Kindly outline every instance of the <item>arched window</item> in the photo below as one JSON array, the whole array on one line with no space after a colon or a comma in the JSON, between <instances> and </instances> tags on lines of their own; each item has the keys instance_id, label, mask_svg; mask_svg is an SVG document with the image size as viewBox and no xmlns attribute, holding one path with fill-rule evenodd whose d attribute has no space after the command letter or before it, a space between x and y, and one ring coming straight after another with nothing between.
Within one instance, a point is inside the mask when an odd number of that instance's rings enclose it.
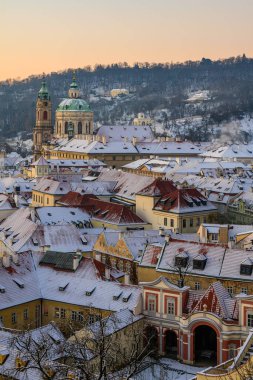
<instances>
[{"instance_id":1,"label":"arched window","mask_svg":"<svg viewBox=\"0 0 253 380\"><path fill-rule=\"evenodd\" d=\"M39 119L39 110L37 116L38 114L37 118L38 116L38 121Z\"/></svg>"},{"instance_id":2,"label":"arched window","mask_svg":"<svg viewBox=\"0 0 253 380\"><path fill-rule=\"evenodd\" d=\"M47 120L48 115L47 111L44 111L43 114L43 120Z\"/></svg>"},{"instance_id":3,"label":"arched window","mask_svg":"<svg viewBox=\"0 0 253 380\"><path fill-rule=\"evenodd\" d=\"M68 134L68 122L65 122L65 134Z\"/></svg>"},{"instance_id":4,"label":"arched window","mask_svg":"<svg viewBox=\"0 0 253 380\"><path fill-rule=\"evenodd\" d=\"M78 122L78 134L82 134L82 123L80 122Z\"/></svg>"}]
</instances>

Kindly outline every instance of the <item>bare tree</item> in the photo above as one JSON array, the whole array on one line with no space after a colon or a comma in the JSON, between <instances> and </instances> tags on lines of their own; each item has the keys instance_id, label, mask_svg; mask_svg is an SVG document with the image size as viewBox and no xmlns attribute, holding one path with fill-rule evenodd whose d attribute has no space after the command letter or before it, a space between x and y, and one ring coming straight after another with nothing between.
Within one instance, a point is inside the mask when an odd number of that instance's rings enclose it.
<instances>
[{"instance_id":1,"label":"bare tree","mask_svg":"<svg viewBox=\"0 0 253 380\"><path fill-rule=\"evenodd\" d=\"M13 337L10 347L14 347L12 354L13 358L9 363L4 374L14 379L29 379L38 378L51 380L73 378L73 379L94 380L109 380L118 379L119 372L123 374L124 379L128 380L143 367L143 363L147 360L153 349L149 343L150 338L145 337L144 321L142 316L134 316L128 309L124 309L106 318L102 318L102 313L96 313L97 322L90 324L88 320L83 321L83 326L80 330L75 331L76 326L70 321L66 321L69 330L73 329L73 333L69 339L64 339L59 330L55 327L59 334L49 332L44 328L28 331L17 334ZM17 366L17 357L19 361Z\"/></svg>"}]
</instances>

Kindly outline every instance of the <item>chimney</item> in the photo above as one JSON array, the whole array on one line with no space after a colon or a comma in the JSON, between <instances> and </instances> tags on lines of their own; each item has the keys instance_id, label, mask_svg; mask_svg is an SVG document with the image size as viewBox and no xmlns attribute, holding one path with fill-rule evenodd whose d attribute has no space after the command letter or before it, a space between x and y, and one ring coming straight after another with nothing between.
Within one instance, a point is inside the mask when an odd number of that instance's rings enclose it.
<instances>
[{"instance_id":1,"label":"chimney","mask_svg":"<svg viewBox=\"0 0 253 380\"><path fill-rule=\"evenodd\" d=\"M125 285L129 285L130 283L130 277L129 273L125 273L124 277L124 281Z\"/></svg>"},{"instance_id":2,"label":"chimney","mask_svg":"<svg viewBox=\"0 0 253 380\"><path fill-rule=\"evenodd\" d=\"M105 270L105 276L106 280L110 280L110 272L111 272L109 267L106 267Z\"/></svg>"},{"instance_id":3,"label":"chimney","mask_svg":"<svg viewBox=\"0 0 253 380\"><path fill-rule=\"evenodd\" d=\"M164 228L161 228L160 226L159 231L159 235L161 236L165 236Z\"/></svg>"},{"instance_id":4,"label":"chimney","mask_svg":"<svg viewBox=\"0 0 253 380\"><path fill-rule=\"evenodd\" d=\"M106 136L102 136L102 141L103 145L106 145Z\"/></svg>"},{"instance_id":5,"label":"chimney","mask_svg":"<svg viewBox=\"0 0 253 380\"><path fill-rule=\"evenodd\" d=\"M2 262L4 267L6 268L10 267L10 255L6 253L3 255L3 258Z\"/></svg>"},{"instance_id":6,"label":"chimney","mask_svg":"<svg viewBox=\"0 0 253 380\"><path fill-rule=\"evenodd\" d=\"M78 268L80 260L80 256L76 254L76 255L73 256L73 269L75 272L77 268Z\"/></svg>"},{"instance_id":7,"label":"chimney","mask_svg":"<svg viewBox=\"0 0 253 380\"><path fill-rule=\"evenodd\" d=\"M124 234L123 231L119 231L118 240L119 238L119 240L123 238Z\"/></svg>"},{"instance_id":8,"label":"chimney","mask_svg":"<svg viewBox=\"0 0 253 380\"><path fill-rule=\"evenodd\" d=\"M165 236L165 240L168 244L169 242L171 237L169 236L171 235L167 235Z\"/></svg>"},{"instance_id":9,"label":"chimney","mask_svg":"<svg viewBox=\"0 0 253 380\"><path fill-rule=\"evenodd\" d=\"M133 137L132 142L133 146L136 146L137 142L137 138L135 137Z\"/></svg>"},{"instance_id":10,"label":"chimney","mask_svg":"<svg viewBox=\"0 0 253 380\"><path fill-rule=\"evenodd\" d=\"M19 207L19 201L18 194L14 194L14 201L17 208Z\"/></svg>"}]
</instances>

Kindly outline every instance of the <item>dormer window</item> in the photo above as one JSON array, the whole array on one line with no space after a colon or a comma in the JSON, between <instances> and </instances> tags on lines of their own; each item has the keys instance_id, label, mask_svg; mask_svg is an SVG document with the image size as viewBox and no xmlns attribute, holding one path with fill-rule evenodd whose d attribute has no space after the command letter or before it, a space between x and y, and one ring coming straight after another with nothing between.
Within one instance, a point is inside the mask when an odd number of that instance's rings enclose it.
<instances>
[{"instance_id":1,"label":"dormer window","mask_svg":"<svg viewBox=\"0 0 253 380\"><path fill-rule=\"evenodd\" d=\"M176 267L180 267L185 268L187 266L188 262L188 254L185 252L181 252L183 253L179 253L175 258L175 265Z\"/></svg>"},{"instance_id":2,"label":"dormer window","mask_svg":"<svg viewBox=\"0 0 253 380\"><path fill-rule=\"evenodd\" d=\"M202 255L199 255L193 259L193 269L202 270L204 270L206 265L207 259L206 257Z\"/></svg>"},{"instance_id":3,"label":"dormer window","mask_svg":"<svg viewBox=\"0 0 253 380\"><path fill-rule=\"evenodd\" d=\"M240 274L245 275L251 276L250 275L252 274L253 264L251 260L250 259L246 259L248 260L243 261L240 266Z\"/></svg>"}]
</instances>

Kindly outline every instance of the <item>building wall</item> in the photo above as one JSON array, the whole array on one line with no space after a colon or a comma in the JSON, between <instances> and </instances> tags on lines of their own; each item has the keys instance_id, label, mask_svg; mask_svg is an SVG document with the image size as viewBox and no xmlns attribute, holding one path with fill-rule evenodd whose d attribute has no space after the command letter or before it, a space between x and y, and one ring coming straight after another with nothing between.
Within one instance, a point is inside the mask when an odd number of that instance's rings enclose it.
<instances>
[{"instance_id":1,"label":"building wall","mask_svg":"<svg viewBox=\"0 0 253 380\"><path fill-rule=\"evenodd\" d=\"M234 295L242 293L242 289L245 288L248 294L253 294L253 283L249 277L249 281L243 280L229 279L225 279L218 277L210 277L198 275L187 274L185 278L185 286L190 286L192 290L197 288L201 290L206 290L212 283L216 281L220 281L225 288L229 289ZM161 271L157 272L155 268L151 267L147 267L137 266L137 273L139 282L146 282L153 281L161 276L161 275L167 278L171 282L178 285L179 275L178 273L170 273Z\"/></svg>"},{"instance_id":2,"label":"building wall","mask_svg":"<svg viewBox=\"0 0 253 380\"><path fill-rule=\"evenodd\" d=\"M65 111L56 111L55 116L56 119L55 124L55 133L56 137L64 137L62 138L68 137L68 134L65 134L65 122L70 123L70 121L73 125L74 129L74 135L78 135L78 123L81 122L82 124L82 135L87 134L92 134L93 132L93 112L77 111L68 111L70 112L63 110Z\"/></svg>"},{"instance_id":3,"label":"building wall","mask_svg":"<svg viewBox=\"0 0 253 380\"><path fill-rule=\"evenodd\" d=\"M245 321L239 322L228 323L214 314L207 311L197 311L192 313L187 316L183 314L184 296L188 291L187 289L183 290L176 290L167 286L163 281L155 284L143 284L143 312L146 317L146 326L155 328L157 336L157 346L158 352L162 355L167 354L166 339L167 333L173 332L176 336L176 354L178 359L186 363L195 364L195 331L200 326L209 326L215 331L217 343L217 364L229 359L231 347L233 347L234 355L236 355L241 345L248 335L249 327L247 327ZM167 299L174 304L174 312L169 314L167 303ZM251 311L253 314L253 303L251 299ZM155 301L155 306L150 308L150 298L151 300L151 306Z\"/></svg>"},{"instance_id":4,"label":"building wall","mask_svg":"<svg viewBox=\"0 0 253 380\"><path fill-rule=\"evenodd\" d=\"M145 221L151 223L153 229L158 229L159 227L170 228L174 229L174 231L181 233L196 233L201 223L211 222L216 220L217 216L217 211L204 211L187 214L177 214L170 212L164 212L153 210L153 208L158 198L147 196L140 195L136 194L136 211L137 215L141 217Z\"/></svg>"},{"instance_id":5,"label":"building wall","mask_svg":"<svg viewBox=\"0 0 253 380\"><path fill-rule=\"evenodd\" d=\"M32 201L31 206L34 207L54 206L55 206L56 201L57 201L63 196L61 195L56 195L45 193L39 191L33 190L32 193Z\"/></svg>"},{"instance_id":6,"label":"building wall","mask_svg":"<svg viewBox=\"0 0 253 380\"><path fill-rule=\"evenodd\" d=\"M4 309L0 310L0 318L5 328L20 329L33 328L41 326L41 299L25 303ZM13 318L13 314L15 314L15 323Z\"/></svg>"}]
</instances>

